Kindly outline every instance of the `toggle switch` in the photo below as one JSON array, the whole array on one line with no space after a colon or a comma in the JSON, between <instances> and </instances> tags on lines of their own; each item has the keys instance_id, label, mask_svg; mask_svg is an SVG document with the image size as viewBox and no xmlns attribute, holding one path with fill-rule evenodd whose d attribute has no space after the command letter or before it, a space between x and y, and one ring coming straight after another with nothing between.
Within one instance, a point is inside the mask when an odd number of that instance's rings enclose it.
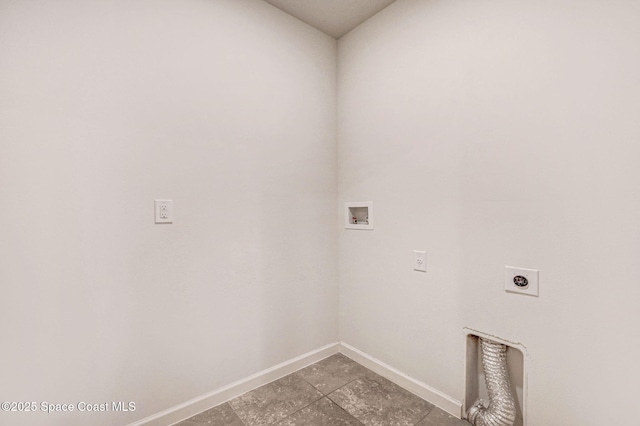
<instances>
[{"instance_id":1,"label":"toggle switch","mask_svg":"<svg viewBox=\"0 0 640 426\"><path fill-rule=\"evenodd\" d=\"M413 253L413 269L417 271L426 272L426 251L414 250Z\"/></svg>"}]
</instances>

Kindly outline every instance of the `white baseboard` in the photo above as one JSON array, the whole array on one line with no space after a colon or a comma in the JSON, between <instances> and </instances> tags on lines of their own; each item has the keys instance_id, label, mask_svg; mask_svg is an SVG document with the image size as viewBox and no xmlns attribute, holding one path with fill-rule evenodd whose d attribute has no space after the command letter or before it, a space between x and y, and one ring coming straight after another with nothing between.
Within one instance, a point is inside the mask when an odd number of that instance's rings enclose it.
<instances>
[{"instance_id":1,"label":"white baseboard","mask_svg":"<svg viewBox=\"0 0 640 426\"><path fill-rule=\"evenodd\" d=\"M343 342L335 342L287 361L221 388L130 424L127 426L165 426L174 424L235 398L249 391L278 379L339 352L411 392L458 418L461 418L462 403L422 382L418 381L377 359Z\"/></svg>"},{"instance_id":2,"label":"white baseboard","mask_svg":"<svg viewBox=\"0 0 640 426\"><path fill-rule=\"evenodd\" d=\"M228 401L249 391L278 379L339 352L339 343L335 342L287 361L221 388L188 401L130 424L127 426L167 426L181 421Z\"/></svg>"},{"instance_id":3,"label":"white baseboard","mask_svg":"<svg viewBox=\"0 0 640 426\"><path fill-rule=\"evenodd\" d=\"M355 348L344 342L340 342L339 352L398 385L456 417L461 419L462 411L462 403L454 398L422 382L412 378L383 362Z\"/></svg>"}]
</instances>

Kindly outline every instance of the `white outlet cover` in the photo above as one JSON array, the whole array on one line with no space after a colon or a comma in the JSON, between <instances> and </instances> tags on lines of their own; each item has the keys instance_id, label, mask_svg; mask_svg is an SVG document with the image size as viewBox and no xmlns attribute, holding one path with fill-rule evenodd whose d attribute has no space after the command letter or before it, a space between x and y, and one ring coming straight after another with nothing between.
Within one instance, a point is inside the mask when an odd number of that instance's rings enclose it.
<instances>
[{"instance_id":1,"label":"white outlet cover","mask_svg":"<svg viewBox=\"0 0 640 426\"><path fill-rule=\"evenodd\" d=\"M426 272L426 251L414 250L413 253L413 269L416 271Z\"/></svg>"},{"instance_id":2,"label":"white outlet cover","mask_svg":"<svg viewBox=\"0 0 640 426\"><path fill-rule=\"evenodd\" d=\"M155 208L155 223L173 223L173 204L172 200L154 200Z\"/></svg>"},{"instance_id":3,"label":"white outlet cover","mask_svg":"<svg viewBox=\"0 0 640 426\"><path fill-rule=\"evenodd\" d=\"M510 292L524 294L537 297L539 296L539 270L521 268L509 266L505 266L505 291ZM516 285L516 280L522 284L526 279L526 285ZM523 277L524 281L522 278L516 279L516 277Z\"/></svg>"}]
</instances>

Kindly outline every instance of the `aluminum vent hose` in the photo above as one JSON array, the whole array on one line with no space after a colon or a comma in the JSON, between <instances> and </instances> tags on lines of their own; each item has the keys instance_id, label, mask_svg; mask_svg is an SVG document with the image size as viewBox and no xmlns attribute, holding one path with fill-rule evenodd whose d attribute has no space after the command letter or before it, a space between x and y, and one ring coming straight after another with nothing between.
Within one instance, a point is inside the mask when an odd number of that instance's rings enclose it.
<instances>
[{"instance_id":1,"label":"aluminum vent hose","mask_svg":"<svg viewBox=\"0 0 640 426\"><path fill-rule=\"evenodd\" d=\"M484 407L483 403L481 400L468 410L467 417L468 421L476 426L513 426L516 418L516 408L515 403L511 389L506 357L507 350L507 346L481 338L480 337L481 354L486 386L488 391L489 401L488 407Z\"/></svg>"}]
</instances>

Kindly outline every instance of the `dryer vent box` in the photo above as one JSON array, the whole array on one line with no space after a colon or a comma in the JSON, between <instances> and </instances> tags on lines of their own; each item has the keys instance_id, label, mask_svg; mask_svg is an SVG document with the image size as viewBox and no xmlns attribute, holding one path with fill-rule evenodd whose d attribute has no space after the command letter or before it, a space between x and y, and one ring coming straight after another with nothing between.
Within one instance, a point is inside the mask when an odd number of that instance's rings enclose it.
<instances>
[{"instance_id":1,"label":"dryer vent box","mask_svg":"<svg viewBox=\"0 0 640 426\"><path fill-rule=\"evenodd\" d=\"M463 418L467 418L468 411L478 400L482 400L485 404L489 402L488 392L486 388L480 348L480 337L505 345L507 349L507 366L510 378L510 384L516 406L516 418L513 426L527 426L527 366L528 360L526 348L522 344L508 341L489 334L479 332L468 328L464 328L466 343L465 374L465 386L463 406Z\"/></svg>"},{"instance_id":2,"label":"dryer vent box","mask_svg":"<svg viewBox=\"0 0 640 426\"><path fill-rule=\"evenodd\" d=\"M369 202L345 202L345 228L350 229L373 230L373 204L370 200Z\"/></svg>"}]
</instances>

